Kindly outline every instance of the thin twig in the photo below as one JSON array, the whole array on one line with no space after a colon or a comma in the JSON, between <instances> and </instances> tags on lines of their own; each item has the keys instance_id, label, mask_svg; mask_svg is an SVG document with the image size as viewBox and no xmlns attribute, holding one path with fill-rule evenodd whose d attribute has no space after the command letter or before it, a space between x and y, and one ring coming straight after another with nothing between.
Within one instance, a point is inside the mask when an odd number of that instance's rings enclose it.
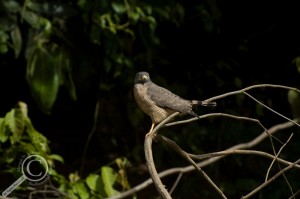
<instances>
[{"instance_id":1,"label":"thin twig","mask_svg":"<svg viewBox=\"0 0 300 199\"><path fill-rule=\"evenodd\" d=\"M89 145L90 142L96 130L97 126L98 117L99 117L100 102L98 101L96 104L94 115L93 124L93 126L89 134L86 142L84 148L82 158L80 169L80 175L84 174L83 173L85 161L87 152Z\"/></svg>"},{"instance_id":2,"label":"thin twig","mask_svg":"<svg viewBox=\"0 0 300 199\"><path fill-rule=\"evenodd\" d=\"M274 113L287 120L291 122L300 127L300 125L287 117L274 110L258 100L251 95L245 91L243 91L244 94L253 100L257 103ZM274 154L276 157L272 162L267 172L267 174L265 180L266 181L267 181L269 173L271 169L273 164L281 151L287 143L291 138L291 136L288 140L280 149L277 155L276 152L271 136L270 138L270 141L272 145L272 147ZM283 176L288 186L291 191L292 195L294 195L293 192L293 190L285 174L283 174ZM281 171L281 167L279 163L278 166Z\"/></svg>"},{"instance_id":3,"label":"thin twig","mask_svg":"<svg viewBox=\"0 0 300 199\"><path fill-rule=\"evenodd\" d=\"M280 171L267 181L263 183L258 187L245 196L242 196L242 199L246 199L251 197L252 196L256 193L258 192L269 184L281 175L285 173L287 171L292 168L299 163L300 163L300 159L297 160L297 161L290 165L286 167Z\"/></svg>"},{"instance_id":4,"label":"thin twig","mask_svg":"<svg viewBox=\"0 0 300 199\"><path fill-rule=\"evenodd\" d=\"M108 199L121 199L127 197L144 189L152 184L153 182L151 178L149 178L149 179L143 182L136 186L131 189L121 193L118 195L107 198ZM248 142L235 145L225 150L231 150L248 149L253 147L257 145L262 142L262 141L268 137L264 130L260 135ZM184 167L171 168L161 172L158 174L159 178L163 178L177 173L184 173L182 174L188 173L195 170L195 169L191 164L190 166ZM278 124L268 129L268 131L271 135L281 130L293 127L294 125L293 123L289 122L283 122L285 123ZM208 159L204 161L198 162L200 163L196 164L202 168L222 159L225 156L222 156L218 157L213 157ZM295 123L300 121L300 119L294 119ZM275 157L271 155L272 160ZM299 168L300 168L300 166L298 167L296 164L296 168ZM172 123L168 123L168 125L170 124ZM280 160L282 159L277 159ZM286 162L281 162L284 163Z\"/></svg>"},{"instance_id":5,"label":"thin twig","mask_svg":"<svg viewBox=\"0 0 300 199\"><path fill-rule=\"evenodd\" d=\"M300 90L299 90L295 88L281 85L267 84L257 84L259 85L254 85L244 88L240 90L230 92L220 95L204 100L205 101L215 101L219 99L220 99L233 95L241 94L246 91L257 88L267 88L265 87L274 88L280 88L288 90L293 90L299 93L300 93Z\"/></svg>"},{"instance_id":6,"label":"thin twig","mask_svg":"<svg viewBox=\"0 0 300 199\"><path fill-rule=\"evenodd\" d=\"M167 127L182 124L187 123L198 120L210 117L226 117L239 120L244 120L254 122L256 123L264 129L267 134L276 140L280 143L283 144L279 139L274 136L270 135L268 131L261 122L257 119L247 117L237 116L229 114L223 113L208 113L210 114L201 115L201 116L188 119L174 122L171 122L164 125L165 126Z\"/></svg>"},{"instance_id":7,"label":"thin twig","mask_svg":"<svg viewBox=\"0 0 300 199\"><path fill-rule=\"evenodd\" d=\"M49 178L49 185L46 185L46 187L48 187L53 190L57 191L60 195L64 196L64 198L72 199L68 194L60 190L53 185L51 180Z\"/></svg>"},{"instance_id":8,"label":"thin twig","mask_svg":"<svg viewBox=\"0 0 300 199\"><path fill-rule=\"evenodd\" d=\"M244 143L241 143L234 146L230 147L227 149L226 150L246 149L252 148L260 143L269 136L264 131L258 136L252 140L248 142ZM293 126L294 126L294 124L290 122L286 122L274 126L268 129L269 134L274 134L274 133L283 129L289 128ZM199 163L197 165L202 167L213 163L219 160L224 157L214 157ZM300 119L296 119L293 121L299 122L300 120Z\"/></svg>"},{"instance_id":9,"label":"thin twig","mask_svg":"<svg viewBox=\"0 0 300 199\"><path fill-rule=\"evenodd\" d=\"M156 136L157 140L161 141L165 143L169 146L185 159L191 164L194 166L194 167L213 187L220 195L221 197L226 199L226 197L223 192L219 189L206 173L199 167L197 165L189 156L186 152L179 147L176 143L168 138L165 137L160 135L158 135Z\"/></svg>"},{"instance_id":10,"label":"thin twig","mask_svg":"<svg viewBox=\"0 0 300 199\"><path fill-rule=\"evenodd\" d=\"M298 190L290 197L288 198L291 199L295 198L295 196L296 196L300 193L300 189Z\"/></svg>"},{"instance_id":11,"label":"thin twig","mask_svg":"<svg viewBox=\"0 0 300 199\"><path fill-rule=\"evenodd\" d=\"M172 194L176 188L180 181L183 175L183 173L179 173L172 187L169 192L170 194L171 196Z\"/></svg>"},{"instance_id":12,"label":"thin twig","mask_svg":"<svg viewBox=\"0 0 300 199\"><path fill-rule=\"evenodd\" d=\"M254 85L244 88L240 90L235 91L227 93L204 100L205 101L215 101L219 99L227 97L233 95L241 94L243 93L258 103L274 113L284 118L289 121L293 122L296 125L300 127L300 124L294 122L285 116L275 111L269 107L260 102L256 99L247 93L246 91L256 88L263 88L267 87L276 88L280 88L288 90L293 90L299 93L300 93L300 90L295 88L281 85L267 84L257 84L259 85Z\"/></svg>"},{"instance_id":13,"label":"thin twig","mask_svg":"<svg viewBox=\"0 0 300 199\"><path fill-rule=\"evenodd\" d=\"M290 140L293 135L294 134L291 134L287 141L285 141L287 142L283 144L279 150L277 154L271 163L267 171L267 172L265 179L265 183L268 179L268 177L271 169L275 161L277 160L279 155L283 149Z\"/></svg>"},{"instance_id":14,"label":"thin twig","mask_svg":"<svg viewBox=\"0 0 300 199\"><path fill-rule=\"evenodd\" d=\"M271 169L275 161L278 161L278 157L281 152L283 149L287 144L289 142L293 135L293 132L288 139L281 147L276 155L276 156L271 163L267 171L267 173L265 179L265 183L268 179L268 177ZM292 194L293 196L294 194L294 193L292 188L285 174L283 174L283 176ZM281 171L281 167L279 163L278 166Z\"/></svg>"},{"instance_id":15,"label":"thin twig","mask_svg":"<svg viewBox=\"0 0 300 199\"><path fill-rule=\"evenodd\" d=\"M181 124L188 122L197 120L202 119L208 117L226 117L240 120L244 120L254 122L256 123L264 129L264 133L265 132L268 134L270 141L273 152L276 157L276 152L272 137L273 138L275 139L279 142L283 144L279 139L269 133L266 127L257 119L246 117L237 116L229 114L221 113L210 113L212 114L208 114L193 118L186 120L165 124L165 126L171 126Z\"/></svg>"},{"instance_id":16,"label":"thin twig","mask_svg":"<svg viewBox=\"0 0 300 199\"><path fill-rule=\"evenodd\" d=\"M44 194L52 194L57 196L54 198L57 198L58 192L54 190L36 190L31 192L30 191L29 198L30 199L36 198L34 196L34 195L39 193ZM48 198L51 199L49 198L51 197L47 196L44 198Z\"/></svg>"},{"instance_id":17,"label":"thin twig","mask_svg":"<svg viewBox=\"0 0 300 199\"><path fill-rule=\"evenodd\" d=\"M261 102L255 98L251 95L244 91L243 93L259 104L272 112L287 120L291 122L292 122L299 127L300 127L300 124L297 123L285 116L274 110Z\"/></svg>"},{"instance_id":18,"label":"thin twig","mask_svg":"<svg viewBox=\"0 0 300 199\"><path fill-rule=\"evenodd\" d=\"M53 187L52 182L50 182L50 185L45 185L43 190L35 190L31 191L29 195L29 199L37 198L38 197L34 197L34 195L39 193L43 194L43 198L48 198L50 199L50 196L46 194L51 194L55 195L55 198L57 198L57 196L64 196L62 197L70 199L72 198L65 193L61 191L54 186Z\"/></svg>"},{"instance_id":19,"label":"thin twig","mask_svg":"<svg viewBox=\"0 0 300 199\"><path fill-rule=\"evenodd\" d=\"M190 154L188 153L189 156L194 159L201 160L214 157L222 156L226 156L235 154L250 155L255 155L265 157L273 160L274 158L275 160L276 156L270 154L262 151L252 150L241 150L237 149L239 150L227 150L216 152L200 155ZM277 161L288 166L292 164L294 164L293 163L280 158L277 158ZM296 168L300 170L300 165L295 165L295 169Z\"/></svg>"}]
</instances>

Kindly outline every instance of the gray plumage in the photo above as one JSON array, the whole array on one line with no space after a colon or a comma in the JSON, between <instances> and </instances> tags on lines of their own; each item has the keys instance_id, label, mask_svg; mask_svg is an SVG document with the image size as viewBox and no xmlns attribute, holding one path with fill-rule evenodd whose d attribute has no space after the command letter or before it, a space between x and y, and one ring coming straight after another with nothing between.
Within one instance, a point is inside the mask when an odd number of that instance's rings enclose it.
<instances>
[{"instance_id":1,"label":"gray plumage","mask_svg":"<svg viewBox=\"0 0 300 199\"><path fill-rule=\"evenodd\" d=\"M205 102L194 100L186 100L176 95L170 91L164 88L159 86L152 82L148 73L146 72L140 72L136 74L134 82L134 96L137 103L142 110L151 117L153 125L159 123L167 117L175 112L179 112L183 114L189 114L196 117L199 116L192 110L194 105L213 106L217 104L214 102Z\"/></svg>"}]
</instances>

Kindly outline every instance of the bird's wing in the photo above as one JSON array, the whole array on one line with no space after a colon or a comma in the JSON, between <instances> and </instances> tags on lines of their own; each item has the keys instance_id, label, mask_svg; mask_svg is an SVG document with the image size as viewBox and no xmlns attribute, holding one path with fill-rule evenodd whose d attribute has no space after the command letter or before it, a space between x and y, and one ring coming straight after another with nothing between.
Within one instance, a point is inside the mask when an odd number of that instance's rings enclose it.
<instances>
[{"instance_id":1,"label":"bird's wing","mask_svg":"<svg viewBox=\"0 0 300 199\"><path fill-rule=\"evenodd\" d=\"M154 101L157 106L171 109L182 113L186 113L190 111L192 108L192 103L176 95L170 91L153 83L154 82L150 82L146 84L147 88L147 93L152 101Z\"/></svg>"}]
</instances>

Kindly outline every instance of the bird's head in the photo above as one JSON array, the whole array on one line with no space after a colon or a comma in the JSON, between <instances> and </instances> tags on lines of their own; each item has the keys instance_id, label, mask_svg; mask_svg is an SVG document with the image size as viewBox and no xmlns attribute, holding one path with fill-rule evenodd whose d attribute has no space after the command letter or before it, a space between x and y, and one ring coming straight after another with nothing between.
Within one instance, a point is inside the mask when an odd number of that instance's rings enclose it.
<instances>
[{"instance_id":1,"label":"bird's head","mask_svg":"<svg viewBox=\"0 0 300 199\"><path fill-rule=\"evenodd\" d=\"M152 81L150 79L149 73L147 72L140 72L136 74L134 81L135 84L139 83L143 83L141 84Z\"/></svg>"}]
</instances>

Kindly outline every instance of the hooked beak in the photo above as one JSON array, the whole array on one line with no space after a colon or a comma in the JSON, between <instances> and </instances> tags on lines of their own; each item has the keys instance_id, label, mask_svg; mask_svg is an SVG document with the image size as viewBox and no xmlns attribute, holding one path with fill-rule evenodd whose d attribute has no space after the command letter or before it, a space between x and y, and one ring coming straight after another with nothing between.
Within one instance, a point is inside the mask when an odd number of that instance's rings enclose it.
<instances>
[{"instance_id":1,"label":"hooked beak","mask_svg":"<svg viewBox=\"0 0 300 199\"><path fill-rule=\"evenodd\" d=\"M142 75L141 80L144 82L148 80L148 76L146 75Z\"/></svg>"}]
</instances>

